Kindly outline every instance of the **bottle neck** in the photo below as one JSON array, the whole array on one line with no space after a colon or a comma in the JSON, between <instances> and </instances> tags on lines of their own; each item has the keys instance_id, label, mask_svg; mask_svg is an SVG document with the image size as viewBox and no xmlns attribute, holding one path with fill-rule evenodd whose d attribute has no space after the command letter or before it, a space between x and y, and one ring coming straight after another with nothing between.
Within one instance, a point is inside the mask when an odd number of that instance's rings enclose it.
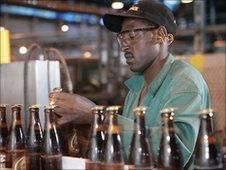
<instances>
[{"instance_id":1,"label":"bottle neck","mask_svg":"<svg viewBox=\"0 0 226 170\"><path fill-rule=\"evenodd\" d=\"M54 112L53 109L46 109L45 112L45 123L44 140L44 144L43 149L45 154L61 154L60 145L58 136L53 115Z\"/></svg>"},{"instance_id":2,"label":"bottle neck","mask_svg":"<svg viewBox=\"0 0 226 170\"><path fill-rule=\"evenodd\" d=\"M32 124L40 122L39 117L39 112L35 111L31 111L30 114L30 124Z\"/></svg>"},{"instance_id":3,"label":"bottle neck","mask_svg":"<svg viewBox=\"0 0 226 170\"><path fill-rule=\"evenodd\" d=\"M212 135L214 133L213 124L213 118L209 117L210 118L201 118L200 127L200 133L203 135Z\"/></svg>"},{"instance_id":4,"label":"bottle neck","mask_svg":"<svg viewBox=\"0 0 226 170\"><path fill-rule=\"evenodd\" d=\"M47 125L49 124L55 124L54 115L53 114L53 110L51 109L47 110L45 110L45 125L49 126Z\"/></svg>"},{"instance_id":5,"label":"bottle neck","mask_svg":"<svg viewBox=\"0 0 226 170\"><path fill-rule=\"evenodd\" d=\"M171 120L168 118L163 118L162 121L162 126L163 132L168 133L175 133L175 131L173 123L173 119Z\"/></svg>"},{"instance_id":6,"label":"bottle neck","mask_svg":"<svg viewBox=\"0 0 226 170\"><path fill-rule=\"evenodd\" d=\"M103 123L103 115L100 113L94 113L93 120L93 125L99 125Z\"/></svg>"},{"instance_id":7,"label":"bottle neck","mask_svg":"<svg viewBox=\"0 0 226 170\"><path fill-rule=\"evenodd\" d=\"M120 132L120 127L117 123L117 120L116 115L112 114L109 114L109 121L108 134L119 134Z\"/></svg>"},{"instance_id":8,"label":"bottle neck","mask_svg":"<svg viewBox=\"0 0 226 170\"><path fill-rule=\"evenodd\" d=\"M0 123L6 123L6 109L4 108L0 108Z\"/></svg>"},{"instance_id":9,"label":"bottle neck","mask_svg":"<svg viewBox=\"0 0 226 170\"><path fill-rule=\"evenodd\" d=\"M19 110L13 110L12 115L12 120L14 123L15 124L16 122L17 126L19 123L21 126L21 114Z\"/></svg>"},{"instance_id":10,"label":"bottle neck","mask_svg":"<svg viewBox=\"0 0 226 170\"><path fill-rule=\"evenodd\" d=\"M134 124L135 128L135 132L140 134L144 134L145 136L145 116L143 115L135 115Z\"/></svg>"},{"instance_id":11,"label":"bottle neck","mask_svg":"<svg viewBox=\"0 0 226 170\"><path fill-rule=\"evenodd\" d=\"M117 125L117 120L116 115L112 114L109 114L109 126L112 126Z\"/></svg>"}]
</instances>

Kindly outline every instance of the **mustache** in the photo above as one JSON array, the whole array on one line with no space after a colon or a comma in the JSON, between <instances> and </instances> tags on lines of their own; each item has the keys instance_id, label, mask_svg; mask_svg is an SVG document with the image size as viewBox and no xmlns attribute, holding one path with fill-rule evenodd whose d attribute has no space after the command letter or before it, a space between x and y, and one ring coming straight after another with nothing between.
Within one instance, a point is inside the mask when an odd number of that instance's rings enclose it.
<instances>
[{"instance_id":1,"label":"mustache","mask_svg":"<svg viewBox=\"0 0 226 170\"><path fill-rule=\"evenodd\" d=\"M125 52L124 56L126 59L133 58L133 53L129 52Z\"/></svg>"}]
</instances>

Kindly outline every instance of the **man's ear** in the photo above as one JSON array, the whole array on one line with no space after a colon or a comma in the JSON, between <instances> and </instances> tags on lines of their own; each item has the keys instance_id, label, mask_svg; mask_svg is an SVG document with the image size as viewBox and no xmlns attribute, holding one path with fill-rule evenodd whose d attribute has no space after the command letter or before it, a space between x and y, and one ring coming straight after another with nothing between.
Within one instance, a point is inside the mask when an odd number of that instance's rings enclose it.
<instances>
[{"instance_id":1,"label":"man's ear","mask_svg":"<svg viewBox=\"0 0 226 170\"><path fill-rule=\"evenodd\" d=\"M166 35L167 37L167 31L165 27L164 26L160 26L157 30L157 40L159 43L163 43L165 40Z\"/></svg>"},{"instance_id":2,"label":"man's ear","mask_svg":"<svg viewBox=\"0 0 226 170\"><path fill-rule=\"evenodd\" d=\"M169 45L174 41L174 36L172 34L168 34L166 28L164 26L160 26L157 31L157 39L159 42L160 43L167 42L168 46Z\"/></svg>"},{"instance_id":3,"label":"man's ear","mask_svg":"<svg viewBox=\"0 0 226 170\"><path fill-rule=\"evenodd\" d=\"M174 36L172 34L168 34L166 38L167 38L168 45L170 45L174 40Z\"/></svg>"}]
</instances>

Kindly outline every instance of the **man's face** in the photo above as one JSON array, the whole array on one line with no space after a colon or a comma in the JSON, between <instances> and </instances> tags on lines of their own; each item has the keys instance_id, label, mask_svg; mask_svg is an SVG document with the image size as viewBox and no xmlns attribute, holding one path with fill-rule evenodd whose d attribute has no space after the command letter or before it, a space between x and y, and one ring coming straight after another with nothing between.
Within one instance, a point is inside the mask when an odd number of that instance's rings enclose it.
<instances>
[{"instance_id":1,"label":"man's face","mask_svg":"<svg viewBox=\"0 0 226 170\"><path fill-rule=\"evenodd\" d=\"M129 66L131 71L135 72L142 73L150 66L151 66L154 61L158 55L160 50L159 45L155 40L156 38L156 27L149 24L140 19L125 19L123 20L121 33L117 34L117 38L119 42L121 51L124 52L124 55L126 59L126 62ZM125 31L127 30L135 30L133 31ZM139 29L141 28L148 28L146 29Z\"/></svg>"}]
</instances>

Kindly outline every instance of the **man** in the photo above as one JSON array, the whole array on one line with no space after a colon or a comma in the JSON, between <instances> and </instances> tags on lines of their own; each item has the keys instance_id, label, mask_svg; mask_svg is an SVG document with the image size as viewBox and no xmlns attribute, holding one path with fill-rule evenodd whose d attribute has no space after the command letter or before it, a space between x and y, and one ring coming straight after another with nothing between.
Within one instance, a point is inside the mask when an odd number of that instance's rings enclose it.
<instances>
[{"instance_id":1,"label":"man","mask_svg":"<svg viewBox=\"0 0 226 170\"><path fill-rule=\"evenodd\" d=\"M208 88L200 73L190 65L182 61L175 60L173 55L169 53L168 46L173 42L176 29L176 24L172 13L167 7L160 3L149 0L147 1L141 1L137 4L133 5L127 12L121 13L113 13L105 14L103 20L106 27L110 30L117 33L117 38L120 48L124 55L131 71L135 73L130 79L125 82L126 86L128 87L129 91L124 104L123 116L118 116L118 120L123 126L123 132L125 148L128 155L128 149L130 144L133 126L133 108L141 105L149 107L146 114L146 123L151 132L152 145L152 149L155 156L157 155L161 136L160 119L160 110L167 107L177 107L178 109L175 115L175 125L178 142L184 158L184 166L187 166L193 152L199 128L199 121L197 111L202 108L210 108L210 98ZM62 93L58 94L53 94L54 103L59 106L58 113L64 113L63 118L67 117L70 119L77 119L78 122L90 122L91 118L90 109L95 104L87 99L78 95L72 95Z\"/></svg>"}]
</instances>

